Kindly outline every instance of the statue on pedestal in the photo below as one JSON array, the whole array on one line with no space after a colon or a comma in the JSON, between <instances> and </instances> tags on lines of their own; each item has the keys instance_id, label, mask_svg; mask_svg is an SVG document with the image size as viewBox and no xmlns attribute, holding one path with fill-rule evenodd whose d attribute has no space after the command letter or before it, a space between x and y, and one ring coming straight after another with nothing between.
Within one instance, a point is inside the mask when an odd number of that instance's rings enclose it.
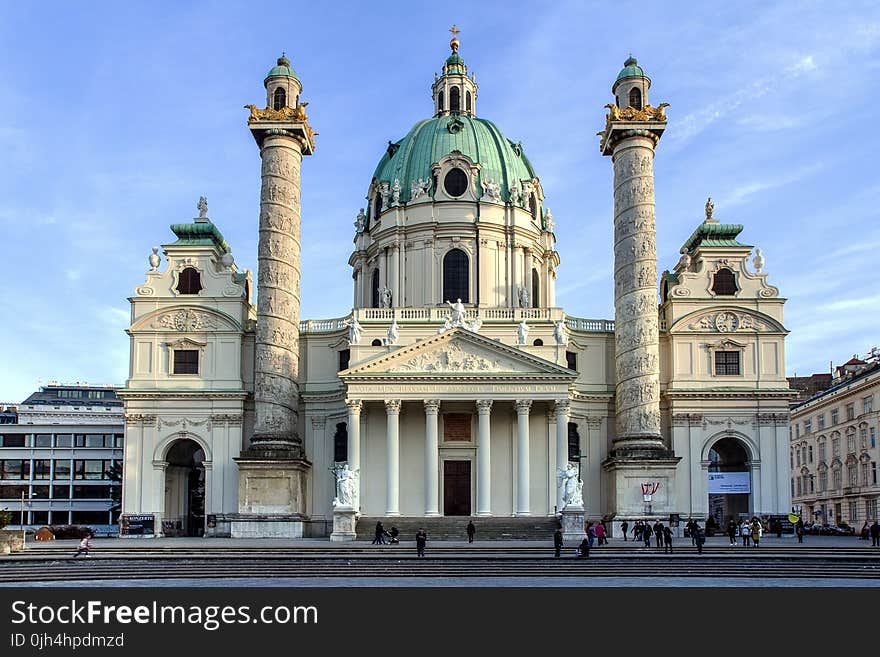
<instances>
[{"instance_id":1,"label":"statue on pedestal","mask_svg":"<svg viewBox=\"0 0 880 657\"><path fill-rule=\"evenodd\" d=\"M363 329L356 318L352 317L350 321L347 322L349 330L348 339L350 345L356 345L360 343Z\"/></svg>"},{"instance_id":2,"label":"statue on pedestal","mask_svg":"<svg viewBox=\"0 0 880 657\"><path fill-rule=\"evenodd\" d=\"M334 508L341 507L353 507L355 503L355 499L357 495L358 483L358 470L351 470L347 462L340 467L338 466L333 469L336 476L336 495L332 504Z\"/></svg>"},{"instance_id":3,"label":"statue on pedestal","mask_svg":"<svg viewBox=\"0 0 880 657\"><path fill-rule=\"evenodd\" d=\"M563 497L564 507L583 507L583 499L582 494L583 482L579 480L578 468L571 463L568 463L565 470L557 469L557 479L563 490Z\"/></svg>"}]
</instances>

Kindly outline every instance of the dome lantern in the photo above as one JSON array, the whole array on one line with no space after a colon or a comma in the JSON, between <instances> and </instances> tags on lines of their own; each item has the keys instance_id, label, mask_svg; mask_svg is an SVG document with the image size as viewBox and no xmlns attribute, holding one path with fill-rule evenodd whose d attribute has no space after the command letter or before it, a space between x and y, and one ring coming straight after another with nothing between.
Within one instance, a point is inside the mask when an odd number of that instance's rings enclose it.
<instances>
[{"instance_id":1,"label":"dome lantern","mask_svg":"<svg viewBox=\"0 0 880 657\"><path fill-rule=\"evenodd\" d=\"M638 63L637 59L630 54L612 86L612 92L615 96L617 106L621 108L632 107L640 110L649 104L648 91L652 82L643 69Z\"/></svg>"},{"instance_id":2,"label":"dome lantern","mask_svg":"<svg viewBox=\"0 0 880 657\"><path fill-rule=\"evenodd\" d=\"M461 31L454 25L449 31L453 34L450 44L452 52L445 61L442 70L442 75L436 79L432 87L432 92L435 116L442 116L450 114L457 114L475 117L475 106L477 94L477 85L473 77L468 77L467 66L458 51L460 44L457 34Z\"/></svg>"},{"instance_id":3,"label":"dome lantern","mask_svg":"<svg viewBox=\"0 0 880 657\"><path fill-rule=\"evenodd\" d=\"M267 103L266 107L279 110L285 107L296 107L302 88L301 82L286 55L283 51L281 56L277 58L275 66L271 68L264 79L264 83L267 93Z\"/></svg>"}]
</instances>

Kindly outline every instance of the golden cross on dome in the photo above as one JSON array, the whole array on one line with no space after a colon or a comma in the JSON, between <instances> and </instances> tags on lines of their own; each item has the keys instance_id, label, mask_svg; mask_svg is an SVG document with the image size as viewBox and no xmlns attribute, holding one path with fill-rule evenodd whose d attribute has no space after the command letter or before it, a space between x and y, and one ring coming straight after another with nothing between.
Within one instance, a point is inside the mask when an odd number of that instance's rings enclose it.
<instances>
[{"instance_id":1,"label":"golden cross on dome","mask_svg":"<svg viewBox=\"0 0 880 657\"><path fill-rule=\"evenodd\" d=\"M453 34L453 38L457 38L457 34L461 31L457 28L456 24L453 24L452 28L449 31Z\"/></svg>"}]
</instances>

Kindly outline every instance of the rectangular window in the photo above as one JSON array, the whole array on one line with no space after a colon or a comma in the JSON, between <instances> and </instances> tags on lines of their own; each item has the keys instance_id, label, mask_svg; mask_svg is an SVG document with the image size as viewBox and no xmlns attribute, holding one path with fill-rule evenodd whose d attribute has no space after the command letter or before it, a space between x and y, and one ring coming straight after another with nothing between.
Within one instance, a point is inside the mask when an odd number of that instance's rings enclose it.
<instances>
[{"instance_id":1,"label":"rectangular window","mask_svg":"<svg viewBox=\"0 0 880 657\"><path fill-rule=\"evenodd\" d=\"M87 434L85 437L85 447L99 448L104 446L104 434Z\"/></svg>"},{"instance_id":2,"label":"rectangular window","mask_svg":"<svg viewBox=\"0 0 880 657\"><path fill-rule=\"evenodd\" d=\"M71 470L71 462L67 459L62 460L54 460L54 480L70 480Z\"/></svg>"},{"instance_id":3,"label":"rectangular window","mask_svg":"<svg viewBox=\"0 0 880 657\"><path fill-rule=\"evenodd\" d=\"M79 485L74 485L72 488L72 499L111 499L110 487L101 485L97 486Z\"/></svg>"},{"instance_id":4,"label":"rectangular window","mask_svg":"<svg viewBox=\"0 0 880 657\"><path fill-rule=\"evenodd\" d=\"M813 447L811 444L808 448L808 459L809 463L813 464Z\"/></svg>"},{"instance_id":5,"label":"rectangular window","mask_svg":"<svg viewBox=\"0 0 880 657\"><path fill-rule=\"evenodd\" d=\"M834 408L831 412L831 423L832 425L836 425L839 421L839 410L838 408Z\"/></svg>"},{"instance_id":6,"label":"rectangular window","mask_svg":"<svg viewBox=\"0 0 880 657\"><path fill-rule=\"evenodd\" d=\"M740 351L715 351L715 374L719 376L736 375L740 374Z\"/></svg>"},{"instance_id":7,"label":"rectangular window","mask_svg":"<svg viewBox=\"0 0 880 657\"><path fill-rule=\"evenodd\" d=\"M873 396L870 396L863 398L863 413L871 413L873 410Z\"/></svg>"},{"instance_id":8,"label":"rectangular window","mask_svg":"<svg viewBox=\"0 0 880 657\"><path fill-rule=\"evenodd\" d=\"M797 480L797 495L800 496L802 495L802 482L800 477L798 477Z\"/></svg>"},{"instance_id":9,"label":"rectangular window","mask_svg":"<svg viewBox=\"0 0 880 657\"><path fill-rule=\"evenodd\" d=\"M877 475L877 466L876 462L871 462L871 484L876 486L878 482Z\"/></svg>"},{"instance_id":10,"label":"rectangular window","mask_svg":"<svg viewBox=\"0 0 880 657\"><path fill-rule=\"evenodd\" d=\"M847 476L848 486L852 487L858 485L857 476L857 469L855 465L848 465L847 468Z\"/></svg>"},{"instance_id":11,"label":"rectangular window","mask_svg":"<svg viewBox=\"0 0 880 657\"><path fill-rule=\"evenodd\" d=\"M855 453L855 435L850 433L847 437L847 449L848 453Z\"/></svg>"},{"instance_id":12,"label":"rectangular window","mask_svg":"<svg viewBox=\"0 0 880 657\"><path fill-rule=\"evenodd\" d=\"M33 462L33 466L32 471L34 480L47 480L51 478L51 460L47 460L35 459Z\"/></svg>"},{"instance_id":13,"label":"rectangular window","mask_svg":"<svg viewBox=\"0 0 880 657\"><path fill-rule=\"evenodd\" d=\"M57 434L55 437L55 446L58 448L70 448L73 444L72 440L73 438L71 434Z\"/></svg>"},{"instance_id":14,"label":"rectangular window","mask_svg":"<svg viewBox=\"0 0 880 657\"><path fill-rule=\"evenodd\" d=\"M824 492L827 488L827 473L823 471L819 473L819 491Z\"/></svg>"},{"instance_id":15,"label":"rectangular window","mask_svg":"<svg viewBox=\"0 0 880 657\"><path fill-rule=\"evenodd\" d=\"M74 479L81 480L100 480L106 478L104 473L108 462L101 460L74 460Z\"/></svg>"},{"instance_id":16,"label":"rectangular window","mask_svg":"<svg viewBox=\"0 0 880 657\"><path fill-rule=\"evenodd\" d=\"M821 430L825 428L825 415L824 413L817 415L817 430ZM832 424L834 423L832 420Z\"/></svg>"},{"instance_id":17,"label":"rectangular window","mask_svg":"<svg viewBox=\"0 0 880 657\"><path fill-rule=\"evenodd\" d=\"M872 518L877 519L877 511L878 507L876 498L872 499L866 501L866 518Z\"/></svg>"},{"instance_id":18,"label":"rectangular window","mask_svg":"<svg viewBox=\"0 0 880 657\"><path fill-rule=\"evenodd\" d=\"M35 439L34 446L38 448L52 448L52 434L36 434Z\"/></svg>"},{"instance_id":19,"label":"rectangular window","mask_svg":"<svg viewBox=\"0 0 880 657\"><path fill-rule=\"evenodd\" d=\"M32 499L49 499L49 491L50 489L48 485L32 485L31 495Z\"/></svg>"},{"instance_id":20,"label":"rectangular window","mask_svg":"<svg viewBox=\"0 0 880 657\"><path fill-rule=\"evenodd\" d=\"M114 434L113 438L115 443L113 443L115 448L124 448L124 434Z\"/></svg>"},{"instance_id":21,"label":"rectangular window","mask_svg":"<svg viewBox=\"0 0 880 657\"><path fill-rule=\"evenodd\" d=\"M807 434L811 433L811 421L807 419L804 423L804 433Z\"/></svg>"},{"instance_id":22,"label":"rectangular window","mask_svg":"<svg viewBox=\"0 0 880 657\"><path fill-rule=\"evenodd\" d=\"M824 462L826 459L826 445L824 442L820 442L818 446L819 452L819 457L818 457L820 462Z\"/></svg>"},{"instance_id":23,"label":"rectangular window","mask_svg":"<svg viewBox=\"0 0 880 657\"><path fill-rule=\"evenodd\" d=\"M198 350L189 350L175 349L173 353L174 357L173 364L173 374L198 374Z\"/></svg>"},{"instance_id":24,"label":"rectangular window","mask_svg":"<svg viewBox=\"0 0 880 657\"><path fill-rule=\"evenodd\" d=\"M796 454L796 465L800 467L802 463L801 458L801 451L797 449Z\"/></svg>"},{"instance_id":25,"label":"rectangular window","mask_svg":"<svg viewBox=\"0 0 880 657\"><path fill-rule=\"evenodd\" d=\"M13 500L20 500L23 492L27 497L28 491L28 485L0 485L0 499Z\"/></svg>"},{"instance_id":26,"label":"rectangular window","mask_svg":"<svg viewBox=\"0 0 880 657\"><path fill-rule=\"evenodd\" d=\"M868 436L867 428L863 426L860 430L860 449L865 450L867 449L868 441L867 434Z\"/></svg>"},{"instance_id":27,"label":"rectangular window","mask_svg":"<svg viewBox=\"0 0 880 657\"><path fill-rule=\"evenodd\" d=\"M815 492L815 478L813 474L809 475L809 491L811 494Z\"/></svg>"},{"instance_id":28,"label":"rectangular window","mask_svg":"<svg viewBox=\"0 0 880 657\"><path fill-rule=\"evenodd\" d=\"M847 420L853 420L855 417L855 407L854 403L846 404L846 412Z\"/></svg>"},{"instance_id":29,"label":"rectangular window","mask_svg":"<svg viewBox=\"0 0 880 657\"><path fill-rule=\"evenodd\" d=\"M64 485L54 484L52 490L52 499L70 499L70 485Z\"/></svg>"},{"instance_id":30,"label":"rectangular window","mask_svg":"<svg viewBox=\"0 0 880 657\"><path fill-rule=\"evenodd\" d=\"M861 466L861 485L867 486L869 482L869 464L864 462Z\"/></svg>"},{"instance_id":31,"label":"rectangular window","mask_svg":"<svg viewBox=\"0 0 880 657\"><path fill-rule=\"evenodd\" d=\"M795 437L798 438L800 437L800 425L799 423L795 425Z\"/></svg>"},{"instance_id":32,"label":"rectangular window","mask_svg":"<svg viewBox=\"0 0 880 657\"><path fill-rule=\"evenodd\" d=\"M851 525L858 521L858 505L856 501L849 501L849 521Z\"/></svg>"},{"instance_id":33,"label":"rectangular window","mask_svg":"<svg viewBox=\"0 0 880 657\"><path fill-rule=\"evenodd\" d=\"M72 524L85 525L106 525L111 524L110 519L110 515L108 511L72 511Z\"/></svg>"},{"instance_id":34,"label":"rectangular window","mask_svg":"<svg viewBox=\"0 0 880 657\"><path fill-rule=\"evenodd\" d=\"M874 427L870 427L869 431L870 439L870 448L873 449L876 447L876 436L875 429Z\"/></svg>"},{"instance_id":35,"label":"rectangular window","mask_svg":"<svg viewBox=\"0 0 880 657\"><path fill-rule=\"evenodd\" d=\"M42 511L33 511L31 515L31 524L36 525L43 526L48 525L49 521L49 512L46 510Z\"/></svg>"},{"instance_id":36,"label":"rectangular window","mask_svg":"<svg viewBox=\"0 0 880 657\"><path fill-rule=\"evenodd\" d=\"M338 371L348 369L350 361L350 349L345 349L338 352Z\"/></svg>"},{"instance_id":37,"label":"rectangular window","mask_svg":"<svg viewBox=\"0 0 880 657\"><path fill-rule=\"evenodd\" d=\"M14 460L0 460L0 479L30 479L30 460L12 459Z\"/></svg>"},{"instance_id":38,"label":"rectangular window","mask_svg":"<svg viewBox=\"0 0 880 657\"><path fill-rule=\"evenodd\" d=\"M834 457L839 457L840 453L840 439L835 437L832 441L832 453Z\"/></svg>"},{"instance_id":39,"label":"rectangular window","mask_svg":"<svg viewBox=\"0 0 880 657\"><path fill-rule=\"evenodd\" d=\"M838 469L833 470L833 485L834 489L840 489L842 486L842 472L840 468L836 468Z\"/></svg>"},{"instance_id":40,"label":"rectangular window","mask_svg":"<svg viewBox=\"0 0 880 657\"><path fill-rule=\"evenodd\" d=\"M7 434L3 436L0 436L0 447L25 447L25 434Z\"/></svg>"}]
</instances>

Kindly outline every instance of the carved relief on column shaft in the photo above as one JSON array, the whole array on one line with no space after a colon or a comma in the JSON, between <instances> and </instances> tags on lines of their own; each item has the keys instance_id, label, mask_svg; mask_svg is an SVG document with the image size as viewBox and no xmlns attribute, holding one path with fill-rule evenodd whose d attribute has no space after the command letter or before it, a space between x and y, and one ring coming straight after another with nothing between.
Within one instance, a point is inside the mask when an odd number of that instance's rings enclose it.
<instances>
[{"instance_id":1,"label":"carved relief on column shaft","mask_svg":"<svg viewBox=\"0 0 880 657\"><path fill-rule=\"evenodd\" d=\"M263 139L261 148L262 172L257 286L258 314L255 341L255 411L254 446L265 444L293 450L295 456L302 456L302 439L297 435L299 350L300 252L300 169L302 157L299 141L285 136L271 135Z\"/></svg>"},{"instance_id":2,"label":"carved relief on column shaft","mask_svg":"<svg viewBox=\"0 0 880 657\"><path fill-rule=\"evenodd\" d=\"M639 438L660 439L658 318L657 301L656 237L654 213L653 139L634 137L617 142L614 149L615 273L615 345L617 381L616 392L617 439Z\"/></svg>"}]
</instances>

